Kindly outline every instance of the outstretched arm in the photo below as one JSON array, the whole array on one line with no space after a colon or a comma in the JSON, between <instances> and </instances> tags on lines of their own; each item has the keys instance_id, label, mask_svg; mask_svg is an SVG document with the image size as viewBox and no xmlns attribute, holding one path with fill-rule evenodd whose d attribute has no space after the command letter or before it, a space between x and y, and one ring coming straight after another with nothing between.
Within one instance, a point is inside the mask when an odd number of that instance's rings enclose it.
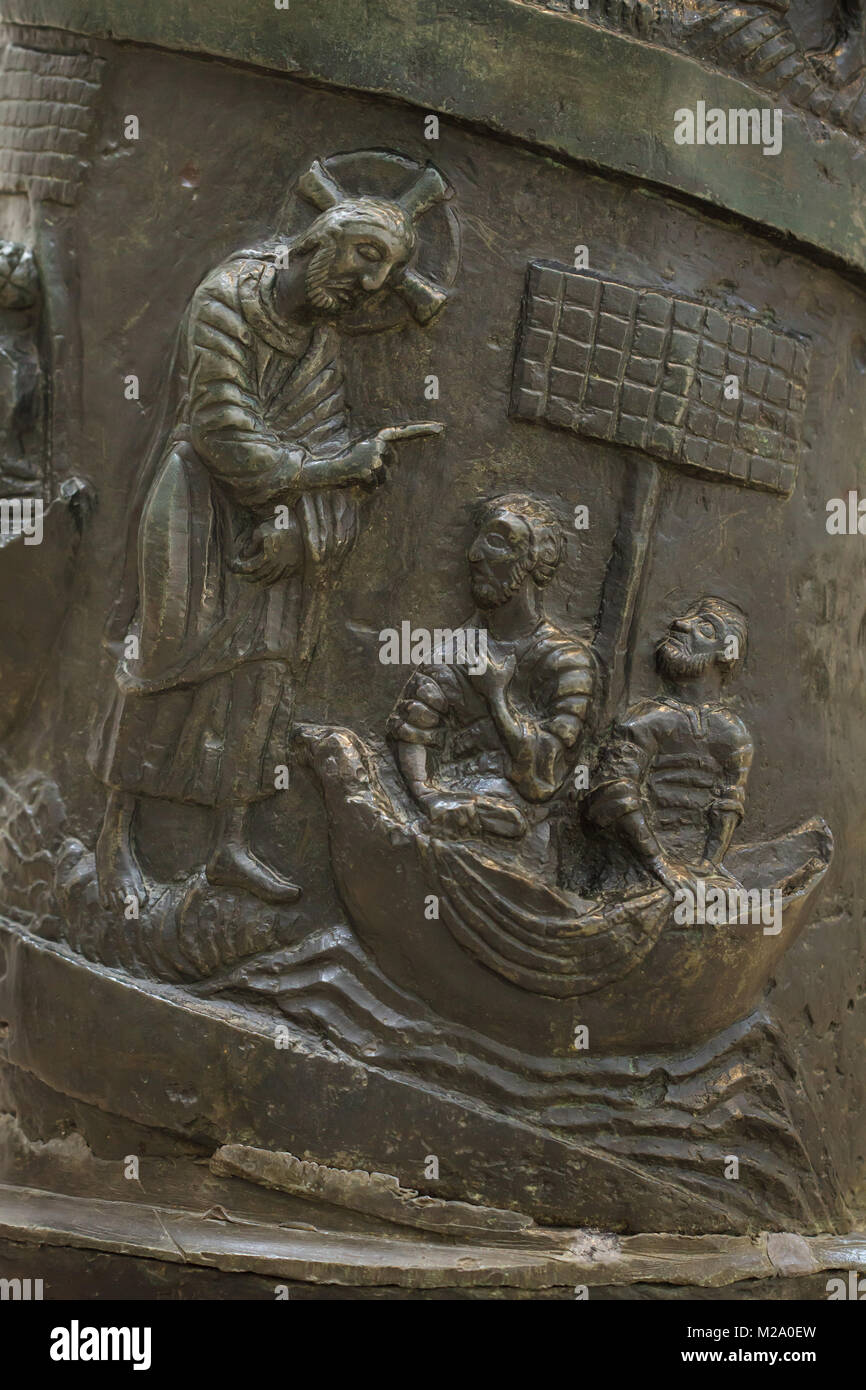
<instances>
[{"instance_id":1,"label":"outstretched arm","mask_svg":"<svg viewBox=\"0 0 866 1390\"><path fill-rule=\"evenodd\" d=\"M387 453L398 440L441 432L443 425L429 421L389 426L355 442L337 456L316 459L307 450L286 442L265 415L257 378L255 346L231 285L219 280L201 287L192 302L187 327L189 422L192 442L203 461L219 480L243 505L256 508L295 500L301 493L313 489L361 484L372 485L381 480Z\"/></svg>"},{"instance_id":2,"label":"outstretched arm","mask_svg":"<svg viewBox=\"0 0 866 1390\"><path fill-rule=\"evenodd\" d=\"M416 422L397 426L386 426L371 435L356 440L341 454L325 459L308 459L302 466L297 485L302 489L345 486L355 484L374 485L384 479L385 464L393 453L393 444L400 440L440 433L444 427L436 422Z\"/></svg>"}]
</instances>

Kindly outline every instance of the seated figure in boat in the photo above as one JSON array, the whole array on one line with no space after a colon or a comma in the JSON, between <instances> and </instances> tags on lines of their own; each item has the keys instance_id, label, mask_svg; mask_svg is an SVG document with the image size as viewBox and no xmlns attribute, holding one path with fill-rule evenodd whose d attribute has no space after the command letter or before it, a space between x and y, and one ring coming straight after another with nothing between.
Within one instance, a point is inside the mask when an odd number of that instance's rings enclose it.
<instances>
[{"instance_id":1,"label":"seated figure in boat","mask_svg":"<svg viewBox=\"0 0 866 1390\"><path fill-rule=\"evenodd\" d=\"M545 819L578 756L594 691L593 657L586 644L557 630L544 615L543 590L561 558L562 536L552 512L530 498L508 496L487 505L469 555L477 612L468 625L490 634L486 669L457 666L440 652L411 675L390 721L394 763L348 728L301 725L293 745L320 784L328 819L331 866L349 922L385 974L450 1017L476 1027L480 1012L499 1037L511 1037L516 1007L534 1047L573 1047L574 997L587 994L600 1001L595 1027L613 1030L619 1046L646 1027L646 1000L653 997L674 1038L679 1007L705 1012L707 980L719 981L741 1000L795 933L807 900L827 868L833 843L824 823L814 819L772 842L728 848L741 815L753 747L746 728L722 701L723 688L744 655L747 623L739 609L718 599L704 599L674 623L658 650L666 694L637 706L622 719L605 748L588 801L590 818L608 830L599 880L573 891L557 885ZM705 887L736 885L780 894L780 932L698 935L678 930L676 894L698 878ZM600 992L630 976L630 994Z\"/></svg>"},{"instance_id":2,"label":"seated figure in boat","mask_svg":"<svg viewBox=\"0 0 866 1390\"><path fill-rule=\"evenodd\" d=\"M510 843L524 859L542 868L549 858L549 802L561 788L576 758L595 683L594 659L589 644L558 629L545 615L544 592L563 559L564 535L556 515L545 503L526 495L510 494L486 503L480 512L478 532L468 552L471 588L477 610L465 626L466 632L484 635L484 658L474 667L443 661L441 650L411 674L387 726L401 774L413 798L425 813L434 835L481 837Z\"/></svg>"},{"instance_id":3,"label":"seated figure in boat","mask_svg":"<svg viewBox=\"0 0 866 1390\"><path fill-rule=\"evenodd\" d=\"M673 622L657 650L657 664L666 689L657 699L639 702L618 723L602 751L587 806L590 822L615 834L635 864L675 894L702 879L724 876L723 861L744 811L745 791L753 756L753 743L743 722L723 702L723 690L746 656L747 626L745 615L735 605L715 597L703 597Z\"/></svg>"}]
</instances>

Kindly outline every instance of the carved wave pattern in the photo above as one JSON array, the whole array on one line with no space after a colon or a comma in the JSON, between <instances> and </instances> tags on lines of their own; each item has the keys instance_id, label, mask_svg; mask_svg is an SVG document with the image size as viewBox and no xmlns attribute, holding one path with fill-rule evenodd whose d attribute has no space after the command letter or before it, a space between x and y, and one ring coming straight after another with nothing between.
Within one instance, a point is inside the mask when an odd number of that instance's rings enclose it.
<instances>
[{"instance_id":1,"label":"carved wave pattern","mask_svg":"<svg viewBox=\"0 0 866 1390\"><path fill-rule=\"evenodd\" d=\"M261 1016L288 1020L315 1045L326 1044L364 1067L403 1077L435 1094L459 1097L525 1126L529 1148L537 1136L553 1136L567 1145L603 1153L623 1169L623 1179L651 1177L674 1193L685 1193L703 1229L729 1230L732 1213L756 1229L832 1230L845 1206L835 1169L787 1042L767 1016L758 1011L698 1048L677 1055L533 1057L434 1016L419 999L391 983L345 924L334 925L286 946L286 919L253 902L240 912L224 897L217 910L205 887L194 879L168 888L138 922L118 922L97 909L92 859L79 841L65 837L65 811L55 786L39 772L0 783L0 876L3 882L3 916L50 941L63 939L84 957L141 976L180 982L197 998L240 1000ZM744 1180L724 1179L726 1156L738 1155Z\"/></svg>"},{"instance_id":2,"label":"carved wave pattern","mask_svg":"<svg viewBox=\"0 0 866 1390\"><path fill-rule=\"evenodd\" d=\"M762 1228L827 1230L843 1205L838 1180L784 1038L765 1014L755 1013L696 1050L679 1056L535 1058L488 1041L466 1029L432 1018L419 1000L396 987L384 976L347 927L335 926L193 987L198 996L230 996L272 1005L279 1015L369 1067L410 1075L431 1089L467 1097L539 1130L607 1154L629 1171L650 1175L673 1188L687 1191L709 1222L724 1222L731 1211ZM725 1157L738 1155L745 1180L731 1182L724 1177Z\"/></svg>"},{"instance_id":3,"label":"carved wave pattern","mask_svg":"<svg viewBox=\"0 0 866 1390\"><path fill-rule=\"evenodd\" d=\"M269 910L247 894L212 889L201 871L171 884L158 885L139 918L100 908L94 859L80 840L66 835L66 809L54 783L35 770L15 779L0 779L0 881L3 887L2 914L7 920L46 940L65 941L87 960L125 970L132 975L171 982L199 980L246 957L272 948L286 939L289 924L279 910Z\"/></svg>"}]
</instances>

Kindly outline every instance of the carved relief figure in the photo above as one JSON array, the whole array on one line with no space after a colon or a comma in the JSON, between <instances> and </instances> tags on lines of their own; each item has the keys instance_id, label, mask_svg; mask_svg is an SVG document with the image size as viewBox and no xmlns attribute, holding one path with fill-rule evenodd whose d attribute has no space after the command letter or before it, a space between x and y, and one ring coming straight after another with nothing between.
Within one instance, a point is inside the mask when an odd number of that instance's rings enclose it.
<instances>
[{"instance_id":1,"label":"carved relief figure","mask_svg":"<svg viewBox=\"0 0 866 1390\"><path fill-rule=\"evenodd\" d=\"M636 998L665 998L653 1016L653 1042L663 1046L722 1027L753 1006L771 967L798 930L806 904L829 864L832 841L824 822L811 820L769 843L730 846L743 812L753 746L746 726L725 704L724 689L746 656L747 620L736 604L705 596L672 622L656 653L665 693L622 714L602 748L587 803L589 839L604 861L558 865L549 840L549 810L578 756L595 697L597 657L587 644L554 628L544 615L543 588L561 559L561 534L549 507L538 499L508 495L485 505L469 555L477 614L469 621L489 634L488 662L482 673L434 660L412 672L388 725L401 782L388 762L350 730L304 725L296 735L303 757L320 780L328 813L333 870L350 921L383 969L405 987L420 989L443 1014L470 1023L483 996L486 1025L507 1038L514 1007L540 1047L568 1048L573 1016L562 1001L592 995L594 1027L616 1047L637 1043L650 1024L633 1010ZM697 886L746 894L711 935L684 930L676 909L682 890ZM774 925L766 932L749 916L756 903L772 903ZM723 991L710 1021L705 989L710 979Z\"/></svg>"},{"instance_id":2,"label":"carved relief figure","mask_svg":"<svg viewBox=\"0 0 866 1390\"><path fill-rule=\"evenodd\" d=\"M744 723L722 703L723 688L736 672L746 653L747 619L735 605L715 597L704 597L673 622L657 650L657 665L667 688L662 696L636 705L619 721L601 755L587 811L593 824L613 831L638 862L671 892L719 872L744 809L746 785L753 755L753 745Z\"/></svg>"},{"instance_id":3,"label":"carved relief figure","mask_svg":"<svg viewBox=\"0 0 866 1390\"><path fill-rule=\"evenodd\" d=\"M595 903L556 887L557 867L548 818L579 756L597 685L596 660L589 643L554 626L545 614L544 593L564 558L564 536L557 516L544 500L510 493L483 504L468 555L472 593L478 609L464 627L485 633L487 659L476 670L435 659L412 672L387 725L402 783L412 796L408 805L388 762L350 730L306 725L297 732L302 755L321 781L329 817L332 863L342 898L363 941L388 953L399 921L408 935L421 931L425 952L441 953L447 934L487 970L534 993L564 998L627 972L650 949L668 913L669 894L658 885L636 890L629 902ZM425 918L424 904L433 895L439 929ZM430 983L434 991L452 992L440 969ZM461 960L466 991L475 986Z\"/></svg>"},{"instance_id":4,"label":"carved relief figure","mask_svg":"<svg viewBox=\"0 0 866 1390\"><path fill-rule=\"evenodd\" d=\"M445 298L408 269L416 244L415 219L446 192L432 167L399 199L345 196L316 163L300 189L323 210L302 236L242 252L217 267L197 288L183 322L169 405L173 425L144 470L134 511L126 576L108 632L118 657L115 694L91 749L91 765L109 792L96 858L103 906L148 895L132 837L138 799L147 796L200 804L216 812L207 878L213 885L245 889L272 903L291 902L301 890L251 852L247 825L251 805L274 792L274 769L283 762L298 681L315 646L328 585L355 540L360 490L382 480L387 452L397 438L438 431L439 425L390 426L363 438L350 439L337 322L390 286L404 288L416 318L426 323Z\"/></svg>"},{"instance_id":5,"label":"carved relief figure","mask_svg":"<svg viewBox=\"0 0 866 1390\"><path fill-rule=\"evenodd\" d=\"M834 22L834 39L828 51L815 56L815 60L821 71L834 85L843 86L862 75L866 64L866 27L864 23L864 11L863 0L838 0Z\"/></svg>"},{"instance_id":6,"label":"carved relief figure","mask_svg":"<svg viewBox=\"0 0 866 1390\"><path fill-rule=\"evenodd\" d=\"M19 496L43 492L45 485L46 457L46 386L40 350L40 320L42 297L39 273L31 249L19 243L3 242L0 246L0 434L3 450L0 466L0 484L5 492Z\"/></svg>"},{"instance_id":7,"label":"carved relief figure","mask_svg":"<svg viewBox=\"0 0 866 1390\"><path fill-rule=\"evenodd\" d=\"M568 0L532 0L547 9L566 13L568 17L627 32L642 40L691 53L712 68L737 74L745 81L862 139L866 133L866 104L863 81L866 64L863 0L734 0L616 0L592 0L580 10ZM820 47L812 49L818 30Z\"/></svg>"},{"instance_id":8,"label":"carved relief figure","mask_svg":"<svg viewBox=\"0 0 866 1390\"><path fill-rule=\"evenodd\" d=\"M565 544L559 519L544 502L514 493L487 503L480 512L478 533L468 552L471 587L477 610L465 627L486 632L486 659L477 671L436 661L418 668L408 680L388 725L403 778L436 832L521 839L521 852L544 864L549 846L547 819L550 800L559 790L576 755L594 684L593 656L587 644L560 631L544 614L544 590L561 564Z\"/></svg>"}]
</instances>

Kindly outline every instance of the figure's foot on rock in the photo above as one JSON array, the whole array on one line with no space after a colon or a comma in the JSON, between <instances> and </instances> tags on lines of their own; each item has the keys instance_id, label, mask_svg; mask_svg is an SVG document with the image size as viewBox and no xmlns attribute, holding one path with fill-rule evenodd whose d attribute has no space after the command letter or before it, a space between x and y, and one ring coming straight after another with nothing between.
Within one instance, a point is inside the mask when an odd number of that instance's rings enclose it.
<instances>
[{"instance_id":1,"label":"figure's foot on rock","mask_svg":"<svg viewBox=\"0 0 866 1390\"><path fill-rule=\"evenodd\" d=\"M252 853L237 845L222 845L211 857L206 867L206 876L210 884L216 887L224 887L246 891L271 904L278 905L295 902L301 896L302 890L289 880L266 866Z\"/></svg>"},{"instance_id":2,"label":"figure's foot on rock","mask_svg":"<svg viewBox=\"0 0 866 1390\"><path fill-rule=\"evenodd\" d=\"M333 726L327 726L312 724L297 724L292 729L289 739L289 746L298 763L302 766L308 767L312 766L315 756L325 742L336 732Z\"/></svg>"},{"instance_id":3,"label":"figure's foot on rock","mask_svg":"<svg viewBox=\"0 0 866 1390\"><path fill-rule=\"evenodd\" d=\"M352 730L342 727L301 724L294 727L290 741L293 752L301 765L315 769L321 774L326 771L335 773L343 778L352 777L364 785L370 780L365 755L366 751L362 742Z\"/></svg>"},{"instance_id":4,"label":"figure's foot on rock","mask_svg":"<svg viewBox=\"0 0 866 1390\"><path fill-rule=\"evenodd\" d=\"M103 824L96 846L95 861L101 907L110 911L123 911L135 901L139 909L144 907L147 900L147 889L128 836L115 825L107 822Z\"/></svg>"}]
</instances>

